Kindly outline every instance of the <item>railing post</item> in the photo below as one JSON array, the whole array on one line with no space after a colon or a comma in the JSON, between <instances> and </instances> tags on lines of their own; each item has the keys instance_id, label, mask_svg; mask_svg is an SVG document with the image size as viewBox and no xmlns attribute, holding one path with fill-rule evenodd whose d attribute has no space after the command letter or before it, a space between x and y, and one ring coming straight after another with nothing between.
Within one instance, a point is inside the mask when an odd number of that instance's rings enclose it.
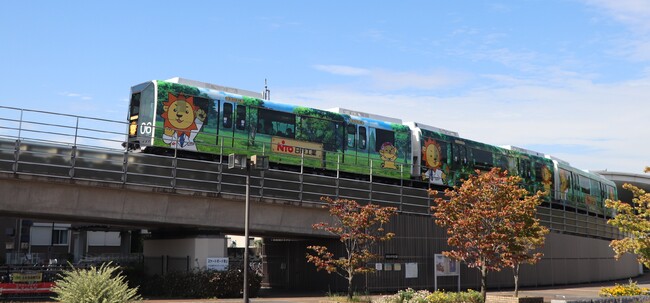
<instances>
[{"instance_id":1,"label":"railing post","mask_svg":"<svg viewBox=\"0 0 650 303\"><path fill-rule=\"evenodd\" d=\"M176 183L177 165L177 159L176 154L175 156L172 160L172 176L171 187L175 189L176 187Z\"/></svg>"},{"instance_id":2,"label":"railing post","mask_svg":"<svg viewBox=\"0 0 650 303\"><path fill-rule=\"evenodd\" d=\"M336 199L339 199L340 193L340 154L337 154L337 163L336 180L335 179L336 186Z\"/></svg>"},{"instance_id":3,"label":"railing post","mask_svg":"<svg viewBox=\"0 0 650 303\"><path fill-rule=\"evenodd\" d=\"M125 148L124 154L123 157L123 170L122 181L123 185L125 185L127 181L128 171L128 148Z\"/></svg>"},{"instance_id":4,"label":"railing post","mask_svg":"<svg viewBox=\"0 0 650 303\"><path fill-rule=\"evenodd\" d=\"M69 173L70 178L74 178L75 173L76 157L76 151L77 147L76 144L72 146L71 151L71 163ZM75 140L76 142L76 139Z\"/></svg>"},{"instance_id":5,"label":"railing post","mask_svg":"<svg viewBox=\"0 0 650 303\"><path fill-rule=\"evenodd\" d=\"M304 150L302 150L301 153L301 166L299 178L300 183L299 190L299 200L301 204L303 201L303 187L304 177L303 179L304 173Z\"/></svg>"},{"instance_id":6,"label":"railing post","mask_svg":"<svg viewBox=\"0 0 650 303\"><path fill-rule=\"evenodd\" d=\"M79 125L79 118L77 115L76 120L75 132L74 141L74 145L72 146L76 146L77 145L77 141Z\"/></svg>"},{"instance_id":7,"label":"railing post","mask_svg":"<svg viewBox=\"0 0 650 303\"><path fill-rule=\"evenodd\" d=\"M12 166L13 172L15 175L18 171L19 162L20 152L20 148L21 142L20 138L15 141L14 156L14 162Z\"/></svg>"},{"instance_id":8,"label":"railing post","mask_svg":"<svg viewBox=\"0 0 650 303\"><path fill-rule=\"evenodd\" d=\"M373 161L374 160L370 159L369 172L369 182L370 180L369 187L369 203L372 202L373 184Z\"/></svg>"},{"instance_id":9,"label":"railing post","mask_svg":"<svg viewBox=\"0 0 650 303\"><path fill-rule=\"evenodd\" d=\"M265 170L261 170L260 173L260 184L259 193L260 201L263 197L263 193L265 176Z\"/></svg>"},{"instance_id":10,"label":"railing post","mask_svg":"<svg viewBox=\"0 0 650 303\"><path fill-rule=\"evenodd\" d=\"M220 159L219 163L221 164L223 163L224 145L223 147L224 142L224 138L222 136L221 138L220 155ZM218 181L221 182L221 181L222 180Z\"/></svg>"},{"instance_id":11,"label":"railing post","mask_svg":"<svg viewBox=\"0 0 650 303\"><path fill-rule=\"evenodd\" d=\"M402 211L403 209L403 190L404 186L403 181L404 181L403 176L403 164L400 164L400 201L399 210Z\"/></svg>"},{"instance_id":12,"label":"railing post","mask_svg":"<svg viewBox=\"0 0 650 303\"><path fill-rule=\"evenodd\" d=\"M20 116L18 132L18 140L22 139L21 138L22 127L23 117L24 110L22 109L20 109Z\"/></svg>"}]
</instances>

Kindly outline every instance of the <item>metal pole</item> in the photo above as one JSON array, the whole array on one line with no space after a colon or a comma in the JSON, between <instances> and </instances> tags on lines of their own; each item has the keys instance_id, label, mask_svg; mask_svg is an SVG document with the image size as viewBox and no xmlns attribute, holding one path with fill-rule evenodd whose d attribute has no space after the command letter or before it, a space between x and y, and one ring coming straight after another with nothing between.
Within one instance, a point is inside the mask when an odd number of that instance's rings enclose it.
<instances>
[{"instance_id":1,"label":"metal pole","mask_svg":"<svg viewBox=\"0 0 650 303\"><path fill-rule=\"evenodd\" d=\"M249 237L249 227L250 205L250 164L247 159L246 166L247 173L246 176L246 184L245 207L245 225L244 254L244 268L243 303L249 303L248 288L248 281L249 249L248 245Z\"/></svg>"}]
</instances>

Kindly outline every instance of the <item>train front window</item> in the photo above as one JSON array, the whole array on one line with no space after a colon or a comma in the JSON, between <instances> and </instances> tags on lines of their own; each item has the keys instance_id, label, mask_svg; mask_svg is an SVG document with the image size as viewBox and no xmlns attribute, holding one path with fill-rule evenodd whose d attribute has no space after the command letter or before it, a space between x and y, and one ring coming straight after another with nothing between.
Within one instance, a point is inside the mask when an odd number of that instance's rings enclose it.
<instances>
[{"instance_id":1,"label":"train front window","mask_svg":"<svg viewBox=\"0 0 650 303\"><path fill-rule=\"evenodd\" d=\"M140 92L132 94L132 95L130 103L129 114L129 122L139 119L138 118L140 110L140 101L141 93L138 93Z\"/></svg>"}]
</instances>

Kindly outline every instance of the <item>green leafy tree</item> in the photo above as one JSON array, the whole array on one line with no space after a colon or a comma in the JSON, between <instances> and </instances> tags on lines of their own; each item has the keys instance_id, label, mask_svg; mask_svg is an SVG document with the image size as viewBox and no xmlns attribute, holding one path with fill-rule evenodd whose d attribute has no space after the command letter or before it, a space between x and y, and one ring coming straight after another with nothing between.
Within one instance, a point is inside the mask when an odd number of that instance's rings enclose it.
<instances>
[{"instance_id":1,"label":"green leafy tree","mask_svg":"<svg viewBox=\"0 0 650 303\"><path fill-rule=\"evenodd\" d=\"M249 136L249 144L254 146L257 131L258 109L264 105L264 101L261 99L245 96L243 96L241 104L247 106L247 112L246 117Z\"/></svg>"},{"instance_id":2,"label":"green leafy tree","mask_svg":"<svg viewBox=\"0 0 650 303\"><path fill-rule=\"evenodd\" d=\"M410 153L411 143L410 130L407 126L393 123L391 127L395 133L395 145L400 153L397 155L405 161L409 159L411 155L406 153Z\"/></svg>"},{"instance_id":3,"label":"green leafy tree","mask_svg":"<svg viewBox=\"0 0 650 303\"><path fill-rule=\"evenodd\" d=\"M630 184L624 184L623 187L633 193L633 198L630 204L620 201L606 200L606 207L614 209L616 213L614 218L608 220L608 224L615 226L625 235L625 238L618 240L613 240L609 245L614 249L616 258L618 258L625 253L631 253L636 255L638 260L647 267L650 267L650 194ZM645 173L650 172L650 167L645 167Z\"/></svg>"},{"instance_id":4,"label":"green leafy tree","mask_svg":"<svg viewBox=\"0 0 650 303\"><path fill-rule=\"evenodd\" d=\"M296 135L296 139L300 140L323 143L323 147L325 151L337 151L342 148L344 136L344 131L342 126L343 118L341 114L314 109L303 107L296 107L292 112L298 116Z\"/></svg>"},{"instance_id":5,"label":"green leafy tree","mask_svg":"<svg viewBox=\"0 0 650 303\"><path fill-rule=\"evenodd\" d=\"M448 243L453 249L442 253L451 258L463 261L470 267L479 269L481 274L481 296L485 298L488 271L499 271L505 267L514 267L523 262L535 262L541 255L528 255L531 249L542 244L546 231L535 218L536 208L541 203L542 191L530 196L525 189L520 188L521 178L517 176L510 176L499 168L494 168L488 172L482 172L478 170L459 186L445 190L446 199L439 197L435 199L435 204L432 208L435 221L438 225L447 229ZM437 191L430 190L430 195L437 195ZM533 230L536 232L529 232L525 230Z\"/></svg>"},{"instance_id":6,"label":"green leafy tree","mask_svg":"<svg viewBox=\"0 0 650 303\"><path fill-rule=\"evenodd\" d=\"M118 267L113 266L109 263L105 263L98 268L92 266L88 269L71 268L73 270L65 271L60 275L60 279L56 281L52 290L56 295L53 299L59 302L70 303L94 303L98 302L107 303L115 303L138 302L142 298L137 294L138 288L129 288L126 278L118 272Z\"/></svg>"},{"instance_id":7,"label":"green leafy tree","mask_svg":"<svg viewBox=\"0 0 650 303\"><path fill-rule=\"evenodd\" d=\"M306 247L314 253L307 253L306 257L308 262L314 264L318 270L324 270L330 273L336 273L348 281L348 300L353 298L352 284L355 275L370 272L374 272L374 268L367 266L368 262L377 256L371 252L371 247L379 241L385 241L390 239L395 235L384 230L383 225L388 223L391 216L398 210L394 207L381 207L371 203L361 206L354 200L322 198L327 204L329 211L335 222L331 224L323 222L314 224L313 229L324 230L339 237L345 248L346 255L337 258L326 246L312 246Z\"/></svg>"}]
</instances>

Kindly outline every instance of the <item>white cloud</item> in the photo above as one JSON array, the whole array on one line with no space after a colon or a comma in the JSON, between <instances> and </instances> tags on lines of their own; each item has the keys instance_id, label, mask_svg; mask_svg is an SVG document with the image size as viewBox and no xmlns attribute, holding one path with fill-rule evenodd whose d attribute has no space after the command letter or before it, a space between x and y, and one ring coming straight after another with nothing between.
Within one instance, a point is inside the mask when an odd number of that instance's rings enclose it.
<instances>
[{"instance_id":1,"label":"white cloud","mask_svg":"<svg viewBox=\"0 0 650 303\"><path fill-rule=\"evenodd\" d=\"M404 121L415 121L459 132L462 137L494 145L512 145L528 148L532 146L543 146L539 152L551 153L583 169L608 169L612 171L638 172L650 163L647 153L650 148L647 117L650 105L646 100L650 92L650 78L612 84L599 84L583 79L576 79L561 86L515 82L503 88L475 89L451 97L421 96L411 94L376 91L371 92L345 88L298 89L293 91L276 91L275 95L279 100L291 98L297 104L308 104L321 109L341 107L398 118ZM504 76L491 75L495 77L508 78Z\"/></svg>"},{"instance_id":2,"label":"white cloud","mask_svg":"<svg viewBox=\"0 0 650 303\"><path fill-rule=\"evenodd\" d=\"M369 82L372 89L388 90L413 89L426 90L430 90L442 87L452 86L464 81L467 76L457 72L443 71L435 71L426 73L410 72L398 72L379 69L367 69L349 66L337 65L315 65L314 69L336 75L351 76L355 76Z\"/></svg>"},{"instance_id":3,"label":"white cloud","mask_svg":"<svg viewBox=\"0 0 650 303\"><path fill-rule=\"evenodd\" d=\"M634 61L650 61L650 3L646 0L583 0L589 5L601 11L607 17L611 18L625 26L630 34L624 36L613 38L613 44L617 46L616 53L624 57Z\"/></svg>"},{"instance_id":4,"label":"white cloud","mask_svg":"<svg viewBox=\"0 0 650 303\"><path fill-rule=\"evenodd\" d=\"M314 65L315 69L336 75L351 76L361 76L369 74L370 72L369 70L355 67L339 65Z\"/></svg>"},{"instance_id":5,"label":"white cloud","mask_svg":"<svg viewBox=\"0 0 650 303\"><path fill-rule=\"evenodd\" d=\"M650 6L647 0L585 0L586 3L601 9L607 14L611 16L618 21L634 28L634 30L650 31Z\"/></svg>"},{"instance_id":6,"label":"white cloud","mask_svg":"<svg viewBox=\"0 0 650 303\"><path fill-rule=\"evenodd\" d=\"M71 92L61 92L63 93L59 93L59 95L71 98L77 98L83 100L92 100L93 98L89 96L83 94Z\"/></svg>"}]
</instances>

